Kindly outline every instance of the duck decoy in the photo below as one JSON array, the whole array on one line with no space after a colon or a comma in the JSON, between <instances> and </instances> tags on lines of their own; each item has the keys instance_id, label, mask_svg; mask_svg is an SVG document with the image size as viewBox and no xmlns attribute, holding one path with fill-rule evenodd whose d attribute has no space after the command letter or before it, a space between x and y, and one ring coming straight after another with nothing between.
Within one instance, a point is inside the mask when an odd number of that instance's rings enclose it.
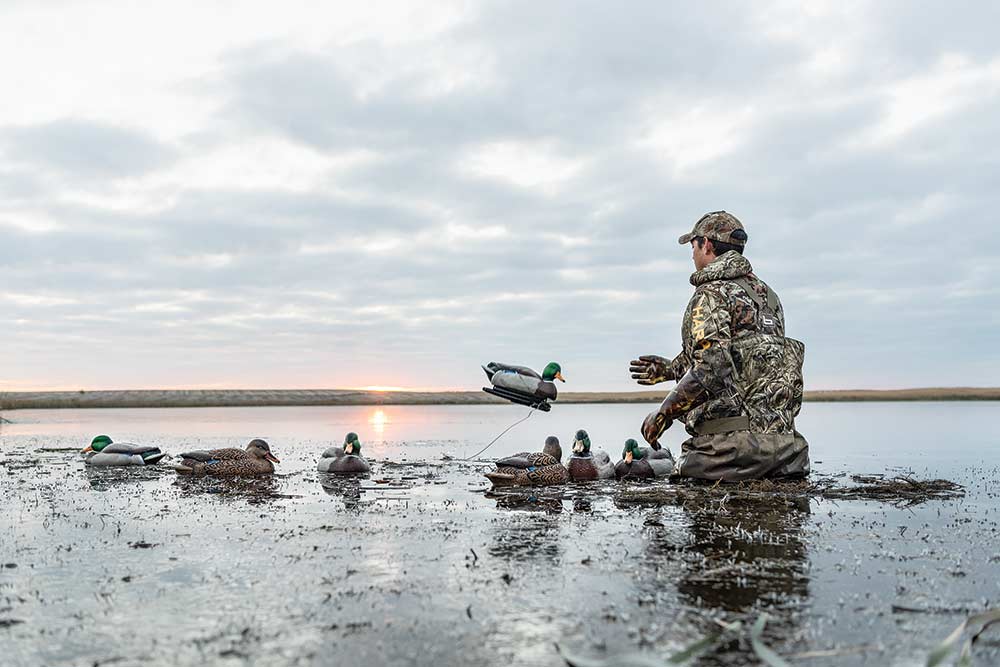
<instances>
[{"instance_id":1,"label":"duck decoy","mask_svg":"<svg viewBox=\"0 0 1000 667\"><path fill-rule=\"evenodd\" d=\"M349 474L362 474L370 472L370 465L361 454L361 445L357 433L351 432L346 435L343 445L329 448L324 451L317 465L317 471L326 473Z\"/></svg>"},{"instance_id":2,"label":"duck decoy","mask_svg":"<svg viewBox=\"0 0 1000 667\"><path fill-rule=\"evenodd\" d=\"M252 439L244 450L229 448L210 450L198 450L182 453L180 463L174 466L177 472L185 474L224 476L254 476L274 473L274 463L280 462L271 452L268 443L261 439Z\"/></svg>"},{"instance_id":3,"label":"duck decoy","mask_svg":"<svg viewBox=\"0 0 1000 667\"><path fill-rule=\"evenodd\" d=\"M88 446L81 451L85 464L95 466L135 466L152 465L157 463L167 455L157 447L132 443L114 442L108 435L97 435Z\"/></svg>"},{"instance_id":4,"label":"duck decoy","mask_svg":"<svg viewBox=\"0 0 1000 667\"><path fill-rule=\"evenodd\" d=\"M564 381L559 363L550 362L543 370L541 375L529 368L521 366L513 366L495 362L491 362L482 367L491 383L492 387L483 387L483 391L515 403L546 411L551 409L550 401L557 399L557 391L554 380Z\"/></svg>"},{"instance_id":5,"label":"duck decoy","mask_svg":"<svg viewBox=\"0 0 1000 667\"><path fill-rule=\"evenodd\" d=\"M615 469L608 454L602 450L591 450L591 443L588 433L582 429L576 432L572 449L573 453L569 458L566 465L571 481L582 481L613 478L615 474Z\"/></svg>"},{"instance_id":6,"label":"duck decoy","mask_svg":"<svg viewBox=\"0 0 1000 667\"><path fill-rule=\"evenodd\" d=\"M657 450L647 447L640 447L635 439L629 438L625 443L621 460L615 465L615 476L619 479L645 479L666 477L674 472L675 462L671 452L665 448Z\"/></svg>"},{"instance_id":7,"label":"duck decoy","mask_svg":"<svg viewBox=\"0 0 1000 667\"><path fill-rule=\"evenodd\" d=\"M495 470L484 474L493 483L494 487L517 486L545 486L565 483L569 478L568 472L561 462L562 452L558 438L550 436L546 439L542 452L520 453L497 461Z\"/></svg>"}]
</instances>

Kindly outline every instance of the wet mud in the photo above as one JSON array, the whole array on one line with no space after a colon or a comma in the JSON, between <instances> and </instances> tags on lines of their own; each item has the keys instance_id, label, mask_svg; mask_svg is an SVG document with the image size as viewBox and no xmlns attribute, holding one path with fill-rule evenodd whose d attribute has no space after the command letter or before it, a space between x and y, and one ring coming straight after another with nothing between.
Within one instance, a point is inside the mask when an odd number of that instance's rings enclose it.
<instances>
[{"instance_id":1,"label":"wet mud","mask_svg":"<svg viewBox=\"0 0 1000 667\"><path fill-rule=\"evenodd\" d=\"M1000 603L1000 467L971 466L953 471L965 494L901 506L879 500L824 497L816 494L691 488L682 499L667 482L593 483L534 489L492 490L482 474L489 464L431 457L401 463L375 458L368 477L340 478L314 472L322 442L282 442L278 475L246 481L180 477L165 467L92 470L75 457L78 437L14 434L0 440L0 639L4 665L440 665L562 665L559 649L597 658L637 652L663 658L735 621L749 627L766 612L763 641L792 665L917 665L965 616ZM746 632L724 636L689 664L702 665L758 664ZM1000 632L985 633L975 650L975 665L1000 664ZM168 451L181 451L185 441L167 437L156 443Z\"/></svg>"}]
</instances>

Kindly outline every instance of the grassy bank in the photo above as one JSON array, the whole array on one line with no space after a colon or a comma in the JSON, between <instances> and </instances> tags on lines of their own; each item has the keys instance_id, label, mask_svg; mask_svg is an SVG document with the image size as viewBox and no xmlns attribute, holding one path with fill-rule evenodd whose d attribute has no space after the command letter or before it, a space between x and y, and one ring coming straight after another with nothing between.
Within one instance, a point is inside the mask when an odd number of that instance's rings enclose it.
<instances>
[{"instance_id":1,"label":"grassy bank","mask_svg":"<svg viewBox=\"0 0 1000 667\"><path fill-rule=\"evenodd\" d=\"M336 405L453 405L496 404L505 402L480 391L426 392L339 390L131 390L127 391L106 391L12 392L0 393L0 410L74 408L226 407ZM848 401L921 401L1000 400L1000 388L921 388L900 390L854 390L806 391L805 400L823 402ZM664 391L640 391L636 392L562 392L558 403L643 403L659 401L664 397Z\"/></svg>"}]
</instances>

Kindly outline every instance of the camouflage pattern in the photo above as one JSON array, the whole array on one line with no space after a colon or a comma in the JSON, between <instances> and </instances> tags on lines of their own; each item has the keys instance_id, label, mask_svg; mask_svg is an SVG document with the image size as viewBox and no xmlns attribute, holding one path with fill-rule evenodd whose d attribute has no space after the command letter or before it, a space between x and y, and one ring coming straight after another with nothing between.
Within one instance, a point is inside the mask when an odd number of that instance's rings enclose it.
<instances>
[{"instance_id":1,"label":"camouflage pattern","mask_svg":"<svg viewBox=\"0 0 1000 667\"><path fill-rule=\"evenodd\" d=\"M695 225L690 233L682 235L679 239L681 246L690 243L696 236L743 247L746 242L745 230L741 222L734 216L724 211L716 211L705 214ZM732 233L738 230L744 232L741 238L734 238Z\"/></svg>"},{"instance_id":2,"label":"camouflage pattern","mask_svg":"<svg viewBox=\"0 0 1000 667\"><path fill-rule=\"evenodd\" d=\"M779 299L756 277L748 260L737 252L729 251L690 277L696 289L685 313L682 326L683 351L670 363L670 374L691 384L692 379L707 392L707 401L700 395L684 416L687 431L694 437L683 444L678 466L680 475L731 480L776 476L805 475L809 471L808 444L794 429L794 419L801 409L803 343L784 337L784 315ZM719 434L706 434L708 421L735 417L745 418L749 429Z\"/></svg>"}]
</instances>

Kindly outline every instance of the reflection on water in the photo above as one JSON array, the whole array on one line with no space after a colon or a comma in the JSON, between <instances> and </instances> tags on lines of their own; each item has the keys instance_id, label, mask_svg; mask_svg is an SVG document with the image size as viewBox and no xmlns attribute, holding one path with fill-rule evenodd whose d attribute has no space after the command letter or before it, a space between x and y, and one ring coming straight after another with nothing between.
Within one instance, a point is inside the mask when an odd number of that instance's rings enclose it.
<instances>
[{"instance_id":1,"label":"reflection on water","mask_svg":"<svg viewBox=\"0 0 1000 667\"><path fill-rule=\"evenodd\" d=\"M125 485L136 484L145 481L155 480L167 475L172 476L176 474L173 470L164 466L156 465L152 466L129 466L115 467L85 466L84 471L91 488L96 491L102 492L119 488Z\"/></svg>"},{"instance_id":2,"label":"reflection on water","mask_svg":"<svg viewBox=\"0 0 1000 667\"><path fill-rule=\"evenodd\" d=\"M362 493L360 476L350 475L345 476L326 473L318 473L318 480L324 492L331 496L342 498L345 509L358 510Z\"/></svg>"},{"instance_id":3,"label":"reflection on water","mask_svg":"<svg viewBox=\"0 0 1000 667\"><path fill-rule=\"evenodd\" d=\"M180 490L182 496L196 497L206 495L211 495L227 501L242 501L254 505L265 504L290 496L278 493L279 483L276 475L269 475L250 477L223 477L178 475L173 485Z\"/></svg>"},{"instance_id":4,"label":"reflection on water","mask_svg":"<svg viewBox=\"0 0 1000 667\"><path fill-rule=\"evenodd\" d=\"M766 600L769 605L798 604L809 595L806 571L806 550L802 536L802 526L809 516L809 503L806 498L793 503L782 500L772 502L755 499L735 504L731 500L716 510L690 512L690 551L700 556L699 562L690 561L683 577L678 583L678 592L693 606L744 613Z\"/></svg>"},{"instance_id":5,"label":"reflection on water","mask_svg":"<svg viewBox=\"0 0 1000 667\"><path fill-rule=\"evenodd\" d=\"M638 570L637 584L654 600L662 593L666 583L664 577L671 578L680 603L711 618L722 611L750 622L765 608L772 619L767 628L767 636L788 639L797 636L802 617L800 612L807 607L809 598L808 555L802 529L811 516L808 498L721 498L688 506L682 502L674 506L649 511L645 523L648 528L643 558L648 567ZM700 665L728 665L741 650L737 643L720 645L710 654L702 657ZM697 631L705 635L716 628L703 622Z\"/></svg>"},{"instance_id":6,"label":"reflection on water","mask_svg":"<svg viewBox=\"0 0 1000 667\"><path fill-rule=\"evenodd\" d=\"M501 491L489 491L484 494L487 498L495 499L497 509L531 512L543 512L549 514L560 514L563 510L563 501L561 492L540 493L539 491L528 488L522 489L513 489Z\"/></svg>"},{"instance_id":7,"label":"reflection on water","mask_svg":"<svg viewBox=\"0 0 1000 667\"><path fill-rule=\"evenodd\" d=\"M390 423L390 419L382 408L377 408L371 415L368 420L376 434L377 434L381 437L385 430L386 425Z\"/></svg>"},{"instance_id":8,"label":"reflection on water","mask_svg":"<svg viewBox=\"0 0 1000 667\"><path fill-rule=\"evenodd\" d=\"M490 555L501 559L530 565L534 567L547 566L559 561L563 553L561 524L554 518L562 512L562 495L537 494L528 489L517 489L496 493L486 493L487 498L495 499L497 508L509 511L509 514L502 514L492 527L490 543L488 549Z\"/></svg>"}]
</instances>

